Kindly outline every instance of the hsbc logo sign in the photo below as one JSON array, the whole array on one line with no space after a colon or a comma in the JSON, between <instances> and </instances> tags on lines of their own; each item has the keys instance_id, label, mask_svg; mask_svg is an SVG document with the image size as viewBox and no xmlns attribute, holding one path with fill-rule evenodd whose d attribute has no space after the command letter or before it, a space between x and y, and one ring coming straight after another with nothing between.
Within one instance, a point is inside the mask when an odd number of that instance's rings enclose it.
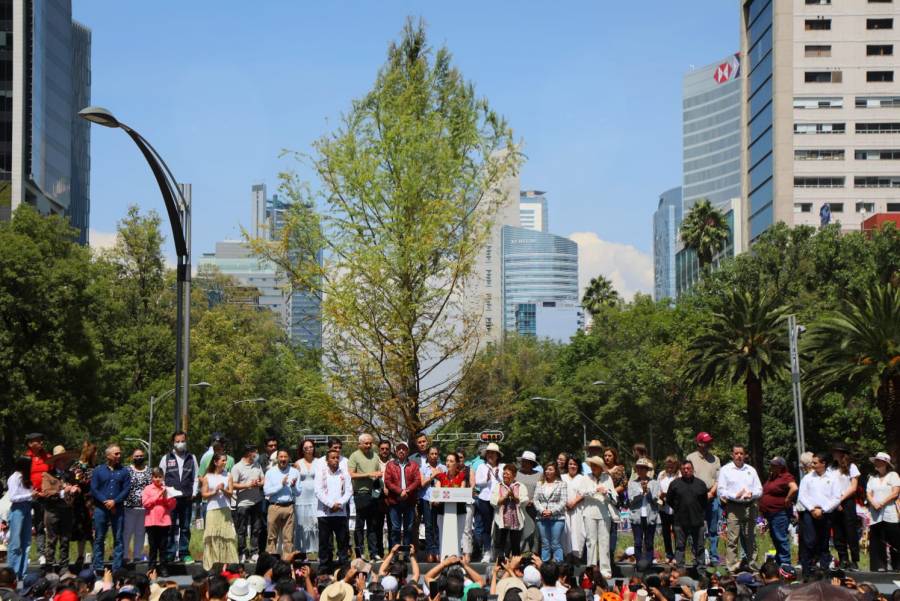
<instances>
[{"instance_id":1,"label":"hsbc logo sign","mask_svg":"<svg viewBox=\"0 0 900 601\"><path fill-rule=\"evenodd\" d=\"M740 54L736 53L730 60L722 63L714 70L713 77L714 81L718 84L726 83L735 79L740 76Z\"/></svg>"}]
</instances>

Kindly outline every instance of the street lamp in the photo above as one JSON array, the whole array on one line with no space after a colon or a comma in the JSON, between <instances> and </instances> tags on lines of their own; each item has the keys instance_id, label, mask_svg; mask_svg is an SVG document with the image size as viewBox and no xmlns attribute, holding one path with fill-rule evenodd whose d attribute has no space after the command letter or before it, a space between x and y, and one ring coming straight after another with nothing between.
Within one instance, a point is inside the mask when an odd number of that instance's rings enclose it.
<instances>
[{"instance_id":1,"label":"street lamp","mask_svg":"<svg viewBox=\"0 0 900 601\"><path fill-rule=\"evenodd\" d=\"M247 399L235 400L231 402L233 407L245 403L251 403L266 402L268 399L261 397L257 398L251 398ZM214 425L218 412L214 412L211 416L211 420Z\"/></svg>"},{"instance_id":2,"label":"street lamp","mask_svg":"<svg viewBox=\"0 0 900 601\"><path fill-rule=\"evenodd\" d=\"M622 448L623 448L620 442L607 431L589 417L579 408L573 404L573 406L583 419L590 423L614 443L617 449L621 452ZM536 396L531 398L531 400L558 403L563 402L559 399ZM586 433L586 428L583 423L583 446L587 446Z\"/></svg>"},{"instance_id":3,"label":"street lamp","mask_svg":"<svg viewBox=\"0 0 900 601\"><path fill-rule=\"evenodd\" d=\"M146 440L140 438L134 437L127 437L123 440L134 442L138 442L144 447L148 454L148 465L152 465L149 462L150 446L150 442Z\"/></svg>"},{"instance_id":4,"label":"street lamp","mask_svg":"<svg viewBox=\"0 0 900 601\"><path fill-rule=\"evenodd\" d=\"M116 119L110 111L102 107L90 106L79 111L79 116L88 121L106 127L123 129L139 148L152 171L162 194L172 230L174 243L178 259L177 270L176 367L176 389L175 430L188 430L188 399L190 324L190 280L191 276L190 257L190 202L185 199L185 195L166 164L149 142L133 129Z\"/></svg>"},{"instance_id":5,"label":"street lamp","mask_svg":"<svg viewBox=\"0 0 900 601\"><path fill-rule=\"evenodd\" d=\"M159 401L167 397L176 392L177 388L168 391L158 397L151 396L150 399L149 425L148 438L148 465L152 465L152 453L153 429L154 406ZM198 383L192 384L188 387L197 387L203 389L211 387L211 384L205 381L202 381Z\"/></svg>"}]
</instances>

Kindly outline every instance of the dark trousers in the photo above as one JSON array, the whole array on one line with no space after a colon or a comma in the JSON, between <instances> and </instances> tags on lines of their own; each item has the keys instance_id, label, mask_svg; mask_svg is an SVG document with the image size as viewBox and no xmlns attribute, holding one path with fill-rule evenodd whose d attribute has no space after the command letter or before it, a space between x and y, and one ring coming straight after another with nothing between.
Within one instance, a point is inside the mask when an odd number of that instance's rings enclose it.
<instances>
[{"instance_id":1,"label":"dark trousers","mask_svg":"<svg viewBox=\"0 0 900 601\"><path fill-rule=\"evenodd\" d=\"M69 562L69 545L73 521L73 512L71 507L63 502L56 503L46 503L44 513L44 526L46 535L43 553L49 566L55 565L56 547L59 546L59 568L64 569L68 568Z\"/></svg>"},{"instance_id":2,"label":"dark trousers","mask_svg":"<svg viewBox=\"0 0 900 601\"><path fill-rule=\"evenodd\" d=\"M380 555L382 532L380 528L383 523L379 524L377 519L379 502L368 493L358 493L353 496L356 510L356 517L354 533L354 546L356 557L363 558L363 544L366 540L370 559L377 555Z\"/></svg>"},{"instance_id":3,"label":"dark trousers","mask_svg":"<svg viewBox=\"0 0 900 601\"><path fill-rule=\"evenodd\" d=\"M420 521L425 525L425 553L433 555L438 555L440 551L437 535L438 530L436 521L437 516L429 501L424 499L419 499L419 509Z\"/></svg>"},{"instance_id":4,"label":"dark trousers","mask_svg":"<svg viewBox=\"0 0 900 601\"><path fill-rule=\"evenodd\" d=\"M377 549L376 554L379 556L384 556L384 531L386 526L388 533L388 541L390 541L392 528L388 515L387 507L382 498L377 502L374 517L374 521L376 536Z\"/></svg>"},{"instance_id":5,"label":"dark trousers","mask_svg":"<svg viewBox=\"0 0 900 601\"><path fill-rule=\"evenodd\" d=\"M153 568L160 564L165 564L165 552L169 528L168 526L149 526L145 529L149 547L148 562L149 567Z\"/></svg>"},{"instance_id":6,"label":"dark trousers","mask_svg":"<svg viewBox=\"0 0 900 601\"><path fill-rule=\"evenodd\" d=\"M93 519L94 523L94 539L92 553L92 566L95 571L104 569L105 538L108 530L112 529L113 549L112 569L116 570L122 567L124 556L124 539L123 535L124 515L124 506L118 504L113 511L108 510L102 504L95 507Z\"/></svg>"},{"instance_id":7,"label":"dark trousers","mask_svg":"<svg viewBox=\"0 0 900 601\"><path fill-rule=\"evenodd\" d=\"M262 501L250 506L238 506L234 512L234 521L237 534L238 556L244 554L249 555L258 554L260 547L260 540L263 540L266 518L262 510ZM248 529L249 531L249 542L248 539Z\"/></svg>"},{"instance_id":8,"label":"dark trousers","mask_svg":"<svg viewBox=\"0 0 900 601\"><path fill-rule=\"evenodd\" d=\"M176 497L176 505L172 512L172 524L169 529L167 548L167 561L174 561L176 554L182 559L189 554L190 531L192 511L192 499L187 496Z\"/></svg>"},{"instance_id":9,"label":"dark trousers","mask_svg":"<svg viewBox=\"0 0 900 601\"><path fill-rule=\"evenodd\" d=\"M414 540L413 526L415 517L415 504L411 504L397 503L399 504L389 506L389 514L392 529L390 533L391 537L390 543L391 549L395 545L399 544L408 545L412 544Z\"/></svg>"},{"instance_id":10,"label":"dark trousers","mask_svg":"<svg viewBox=\"0 0 900 601\"><path fill-rule=\"evenodd\" d=\"M804 550L802 557L802 567L804 576L811 575L817 563L819 567L826 570L830 567L831 557L829 550L829 533L832 514L825 514L819 519L815 519L810 511L801 513L802 527L801 532L802 538L800 542Z\"/></svg>"},{"instance_id":11,"label":"dark trousers","mask_svg":"<svg viewBox=\"0 0 900 601\"><path fill-rule=\"evenodd\" d=\"M704 562L704 525L700 525L693 527L688 527L682 526L675 524L675 556L676 564L681 567L685 565L685 549L687 545L687 540L690 538L692 542L691 546L694 565L702 565Z\"/></svg>"},{"instance_id":12,"label":"dark trousers","mask_svg":"<svg viewBox=\"0 0 900 601\"><path fill-rule=\"evenodd\" d=\"M879 522L870 526L869 533L870 571L886 570L893 571L900 571L900 523ZM891 563L888 563L887 554L890 550Z\"/></svg>"},{"instance_id":13,"label":"dark trousers","mask_svg":"<svg viewBox=\"0 0 900 601\"><path fill-rule=\"evenodd\" d=\"M508 557L520 555L522 530L516 529L498 528L496 532L495 542L495 557L503 556Z\"/></svg>"},{"instance_id":14,"label":"dark trousers","mask_svg":"<svg viewBox=\"0 0 900 601\"><path fill-rule=\"evenodd\" d=\"M475 538L475 544L481 548L483 553L487 553L492 548L491 541L494 513L494 508L489 501L479 499L475 499L475 508L476 518L480 516L481 528L481 532L478 531L476 521Z\"/></svg>"},{"instance_id":15,"label":"dark trousers","mask_svg":"<svg viewBox=\"0 0 900 601\"><path fill-rule=\"evenodd\" d=\"M660 512L661 531L666 557L670 560L674 558L674 520L673 515L662 512Z\"/></svg>"},{"instance_id":16,"label":"dark trousers","mask_svg":"<svg viewBox=\"0 0 900 601\"><path fill-rule=\"evenodd\" d=\"M859 563L859 519L856 512L855 501L852 497L840 502L840 508L832 512L831 521L834 532L834 544L841 562L845 563L849 560L855 563Z\"/></svg>"},{"instance_id":17,"label":"dark trousers","mask_svg":"<svg viewBox=\"0 0 900 601\"><path fill-rule=\"evenodd\" d=\"M644 558L652 563L654 555L654 539L656 527L654 522L650 522L646 517L642 517L639 522L632 522L632 529L634 537L634 542L635 558L637 562ZM615 548L611 542L611 550Z\"/></svg>"},{"instance_id":18,"label":"dark trousers","mask_svg":"<svg viewBox=\"0 0 900 601\"><path fill-rule=\"evenodd\" d=\"M318 538L319 546L318 557L320 573L329 573L339 566L349 563L349 549L350 545L349 534L349 519L345 516L338 516L334 517L318 517ZM332 538L336 538L338 561L333 563L333 545Z\"/></svg>"},{"instance_id":19,"label":"dark trousers","mask_svg":"<svg viewBox=\"0 0 900 601\"><path fill-rule=\"evenodd\" d=\"M34 542L39 553L43 554L45 547L45 527L44 523L45 503L44 499L34 499L32 502L32 520L34 531Z\"/></svg>"}]
</instances>

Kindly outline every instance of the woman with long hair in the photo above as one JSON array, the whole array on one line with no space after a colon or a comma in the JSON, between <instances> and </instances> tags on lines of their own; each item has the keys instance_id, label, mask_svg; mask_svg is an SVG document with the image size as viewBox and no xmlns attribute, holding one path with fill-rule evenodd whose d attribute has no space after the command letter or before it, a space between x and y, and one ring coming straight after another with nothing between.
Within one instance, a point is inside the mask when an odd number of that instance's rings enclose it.
<instances>
[{"instance_id":1,"label":"woman with long hair","mask_svg":"<svg viewBox=\"0 0 900 601\"><path fill-rule=\"evenodd\" d=\"M227 456L220 453L214 453L207 467L206 473L200 478L202 498L207 501L207 506L203 539L203 568L209 571L215 563L235 563L239 561L237 545L237 535L232 519L229 501L233 494L232 480L226 469Z\"/></svg>"},{"instance_id":2,"label":"woman with long hair","mask_svg":"<svg viewBox=\"0 0 900 601\"><path fill-rule=\"evenodd\" d=\"M563 560L562 538L564 534L567 497L567 488L565 482L561 480L555 460L546 463L541 480L535 489L534 506L537 511L537 524L541 540L541 561L548 561L552 560L560 564Z\"/></svg>"},{"instance_id":3,"label":"woman with long hair","mask_svg":"<svg viewBox=\"0 0 900 601\"><path fill-rule=\"evenodd\" d=\"M438 473L433 484L434 489L447 488L465 488L468 484L467 473L460 457L456 452L451 452L446 455L445 464L446 470ZM438 542L440 545L440 533L443 532L444 524L448 519L457 519L457 533L462 534L465 526L466 512L466 504L455 503L449 506L454 510L449 511L446 503L432 503L432 509L436 517ZM471 541L467 545L464 539L462 547L462 552L465 560L468 561L468 556L471 552Z\"/></svg>"},{"instance_id":4,"label":"woman with long hair","mask_svg":"<svg viewBox=\"0 0 900 601\"><path fill-rule=\"evenodd\" d=\"M661 526L661 530L667 561L673 563L675 558L674 551L674 520L673 516L674 512L665 500L669 485L676 479L680 477L679 460L676 455L670 455L665 458L664 467L658 475L657 480L659 484L660 498L663 502L659 514Z\"/></svg>"},{"instance_id":5,"label":"woman with long hair","mask_svg":"<svg viewBox=\"0 0 900 601\"><path fill-rule=\"evenodd\" d=\"M609 540L609 547L610 565L614 565L615 559L615 551L617 547L617 540L619 516L618 509L626 507L625 498L625 492L628 482L628 477L624 465L619 462L618 450L614 447L610 446L604 448L602 457L605 469L611 479L614 492L615 505L617 509ZM642 446L639 442L634 448L637 449Z\"/></svg>"},{"instance_id":6,"label":"woman with long hair","mask_svg":"<svg viewBox=\"0 0 900 601\"><path fill-rule=\"evenodd\" d=\"M86 544L93 541L93 499L90 492L90 484L96 462L97 450L97 445L88 441L83 441L79 459L69 467L69 478L78 486L80 493L73 496L73 526L70 541L77 543L77 554L76 565L81 566L85 560L85 552Z\"/></svg>"},{"instance_id":7,"label":"woman with long hair","mask_svg":"<svg viewBox=\"0 0 900 601\"><path fill-rule=\"evenodd\" d=\"M300 474L296 487L299 493L295 499L294 551L307 553L318 552L317 500L315 494L315 475L316 453L315 444L312 440L304 439L301 443L299 449L299 457L294 466Z\"/></svg>"},{"instance_id":8,"label":"woman with long hair","mask_svg":"<svg viewBox=\"0 0 900 601\"><path fill-rule=\"evenodd\" d=\"M858 571L859 555L859 519L856 512L856 504L855 497L860 475L859 469L851 460L847 446L839 443L834 445L832 449L833 462L828 471L830 475L838 479L842 492L841 502L835 511L831 513L834 545L838 553L841 567L847 570Z\"/></svg>"},{"instance_id":9,"label":"woman with long hair","mask_svg":"<svg viewBox=\"0 0 900 601\"><path fill-rule=\"evenodd\" d=\"M31 476L31 457L20 456L15 459L14 470L7 481L8 497L11 504L8 518L9 540L7 554L7 565L15 572L17 580L21 582L25 577L28 566L28 553L31 540L32 522L32 502L40 492L32 487Z\"/></svg>"},{"instance_id":10,"label":"woman with long hair","mask_svg":"<svg viewBox=\"0 0 900 601\"><path fill-rule=\"evenodd\" d=\"M590 485L588 478L581 473L581 464L575 456L567 455L565 463L566 471L561 475L561 479L566 485L567 497L565 519L565 534L563 538L563 550L566 555L573 553L580 557L582 556L585 542L585 529L583 511L585 494Z\"/></svg>"},{"instance_id":11,"label":"woman with long hair","mask_svg":"<svg viewBox=\"0 0 900 601\"><path fill-rule=\"evenodd\" d=\"M900 570L900 519L898 515L897 500L900 495L900 478L894 468L889 453L880 452L870 458L876 473L869 477L866 488L871 518L871 525L869 531L870 567L872 571ZM886 549L891 548L891 566L887 563Z\"/></svg>"}]
</instances>

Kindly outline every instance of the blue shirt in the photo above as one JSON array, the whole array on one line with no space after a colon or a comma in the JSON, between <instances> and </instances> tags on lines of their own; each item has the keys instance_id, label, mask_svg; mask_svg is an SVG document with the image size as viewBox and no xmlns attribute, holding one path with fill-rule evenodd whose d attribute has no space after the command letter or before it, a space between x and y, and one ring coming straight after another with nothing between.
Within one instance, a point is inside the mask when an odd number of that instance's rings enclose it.
<instances>
[{"instance_id":1,"label":"blue shirt","mask_svg":"<svg viewBox=\"0 0 900 601\"><path fill-rule=\"evenodd\" d=\"M122 504L130 491L131 478L129 470L121 466L111 469L106 463L94 468L91 480L91 493L94 499L101 504L108 500L113 500L118 505Z\"/></svg>"}]
</instances>

